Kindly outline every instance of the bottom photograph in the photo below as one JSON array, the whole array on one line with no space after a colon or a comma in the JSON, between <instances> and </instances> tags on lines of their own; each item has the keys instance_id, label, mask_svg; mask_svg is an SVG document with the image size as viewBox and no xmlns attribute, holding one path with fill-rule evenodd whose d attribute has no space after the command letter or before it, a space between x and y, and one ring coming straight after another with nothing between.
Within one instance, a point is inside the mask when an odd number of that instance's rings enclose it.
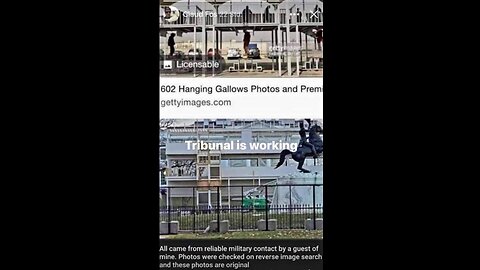
<instances>
[{"instance_id":1,"label":"bottom photograph","mask_svg":"<svg viewBox=\"0 0 480 270\"><path fill-rule=\"evenodd\" d=\"M321 119L160 119L160 186L159 197L160 211L159 215L160 239L323 239L323 123Z\"/></svg>"}]
</instances>

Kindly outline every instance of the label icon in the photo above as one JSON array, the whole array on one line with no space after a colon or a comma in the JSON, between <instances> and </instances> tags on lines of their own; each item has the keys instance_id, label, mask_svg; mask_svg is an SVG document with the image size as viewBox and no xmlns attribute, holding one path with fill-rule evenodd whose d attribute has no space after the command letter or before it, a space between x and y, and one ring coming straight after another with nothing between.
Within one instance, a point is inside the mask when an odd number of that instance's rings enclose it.
<instances>
[{"instance_id":1,"label":"label icon","mask_svg":"<svg viewBox=\"0 0 480 270\"><path fill-rule=\"evenodd\" d=\"M173 61L171 60L165 60L163 63L163 69L170 69L170 71L173 67Z\"/></svg>"}]
</instances>

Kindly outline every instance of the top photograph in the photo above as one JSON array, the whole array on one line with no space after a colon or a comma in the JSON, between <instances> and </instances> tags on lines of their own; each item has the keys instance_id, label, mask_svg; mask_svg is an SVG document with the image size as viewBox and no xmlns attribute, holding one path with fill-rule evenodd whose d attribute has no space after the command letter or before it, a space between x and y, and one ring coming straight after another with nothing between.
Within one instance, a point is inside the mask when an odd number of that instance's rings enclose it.
<instances>
[{"instance_id":1,"label":"top photograph","mask_svg":"<svg viewBox=\"0 0 480 270\"><path fill-rule=\"evenodd\" d=\"M201 0L160 0L159 36L160 40L160 77L223 77L238 78L265 77L269 78L282 77L323 77L323 0Z\"/></svg>"}]
</instances>

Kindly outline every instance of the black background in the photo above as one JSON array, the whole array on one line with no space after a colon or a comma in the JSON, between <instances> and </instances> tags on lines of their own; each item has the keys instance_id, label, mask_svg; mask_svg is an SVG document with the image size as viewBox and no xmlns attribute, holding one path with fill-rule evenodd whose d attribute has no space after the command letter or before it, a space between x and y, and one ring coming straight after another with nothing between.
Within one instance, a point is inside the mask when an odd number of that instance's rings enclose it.
<instances>
[{"instance_id":1,"label":"black background","mask_svg":"<svg viewBox=\"0 0 480 270\"><path fill-rule=\"evenodd\" d=\"M255 239L213 240L186 240L164 239L160 243L169 247L183 247L187 248L189 246L196 247L200 246L205 247L217 246L221 245L227 247L243 246L258 247L291 247L293 251L277 252L271 252L253 251L244 253L245 255L301 255L312 255L323 254L323 242L319 239L300 239L296 240L288 239L289 240ZM249 262L249 268L238 268L241 269L322 269L322 260L301 260L301 256L298 261L288 260L238 260L205 260L200 257L200 260L181 259L173 260L163 260L162 262L166 263L170 262L187 263L191 264L196 262L203 263L203 262L210 263L220 262L224 263L235 262ZM180 253L188 255L218 255L225 254L229 255L234 254L241 255L241 252L219 252L207 251L201 252L187 251L185 252L179 252L163 251L159 254L176 254ZM312 248L318 246L319 250L317 252L311 251L294 252L293 248L307 247Z\"/></svg>"},{"instance_id":2,"label":"black background","mask_svg":"<svg viewBox=\"0 0 480 270\"><path fill-rule=\"evenodd\" d=\"M47 267L51 269L158 269L158 110L158 2L152 1L101 3L95 0L69 3L40 3L20 7L21 13L6 27L15 26L15 35L3 42L18 50L4 50L4 58L13 57L5 72L20 70L19 77L5 84L5 93L17 95L14 99L4 97L5 106L19 100L5 115L5 138L6 167L12 171L5 174L3 194L15 196L5 202L4 225L12 225L4 231L13 238L8 250L21 253L21 258L13 261L20 267ZM455 141L455 148L444 136L452 136L452 122L457 133L461 121L448 115L456 96L450 92L461 84L447 80L445 74L452 76L461 65L442 55L445 39L459 41L460 28L452 29L438 23L452 6L355 1L325 1L324 120L325 156L324 269L349 269L353 268L387 269L417 266L429 269L443 253L426 255L433 247L442 248L438 243L448 237L448 230L437 221L453 214L450 204L455 185L449 181L471 179L464 169L452 171L454 161L459 161L463 155L447 155L458 149L471 149ZM449 42L448 45L458 58L463 49ZM462 104L462 115L468 115L474 107ZM470 162L465 167L476 167ZM447 256L441 256L443 265Z\"/></svg>"}]
</instances>

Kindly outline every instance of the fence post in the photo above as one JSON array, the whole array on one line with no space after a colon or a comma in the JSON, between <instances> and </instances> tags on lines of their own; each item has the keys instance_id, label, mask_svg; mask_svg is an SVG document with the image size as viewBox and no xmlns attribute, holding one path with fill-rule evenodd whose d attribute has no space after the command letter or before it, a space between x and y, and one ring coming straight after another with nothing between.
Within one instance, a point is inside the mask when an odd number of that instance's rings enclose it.
<instances>
[{"instance_id":1,"label":"fence post","mask_svg":"<svg viewBox=\"0 0 480 270\"><path fill-rule=\"evenodd\" d=\"M221 187L217 186L217 229L219 233L220 231L220 208L219 210L220 204L220 188Z\"/></svg>"},{"instance_id":2,"label":"fence post","mask_svg":"<svg viewBox=\"0 0 480 270\"><path fill-rule=\"evenodd\" d=\"M289 185L289 193L290 191L289 196L290 194L289 199L290 202L289 207L289 228L292 229L292 200L291 185Z\"/></svg>"},{"instance_id":3,"label":"fence post","mask_svg":"<svg viewBox=\"0 0 480 270\"><path fill-rule=\"evenodd\" d=\"M171 220L171 199L170 201L171 197L170 194L171 189L169 186L168 189L167 199L169 203L168 210L168 234L172 233L171 232L170 224Z\"/></svg>"},{"instance_id":4,"label":"fence post","mask_svg":"<svg viewBox=\"0 0 480 270\"><path fill-rule=\"evenodd\" d=\"M269 225L268 218L268 186L265 185L265 195L266 205L265 210L266 210L265 214L266 218L266 231L269 231L269 228L268 223Z\"/></svg>"},{"instance_id":5,"label":"fence post","mask_svg":"<svg viewBox=\"0 0 480 270\"><path fill-rule=\"evenodd\" d=\"M315 189L316 185L314 183L313 188L313 220L314 230L316 230L316 213L315 209L316 205L315 202L316 204L315 195Z\"/></svg>"},{"instance_id":6,"label":"fence post","mask_svg":"<svg viewBox=\"0 0 480 270\"><path fill-rule=\"evenodd\" d=\"M240 207L241 211L241 229L243 232L244 228L243 220L244 216L243 202L244 192L244 186L241 186L241 209Z\"/></svg>"},{"instance_id":7,"label":"fence post","mask_svg":"<svg viewBox=\"0 0 480 270\"><path fill-rule=\"evenodd\" d=\"M195 222L196 216L196 202L195 197L196 199L195 192L195 187L192 187L192 196L193 194L192 199L193 197L192 202L193 200L192 204L193 208L192 207L193 215L193 220L192 225L193 226L192 230L194 234L196 230Z\"/></svg>"}]
</instances>

